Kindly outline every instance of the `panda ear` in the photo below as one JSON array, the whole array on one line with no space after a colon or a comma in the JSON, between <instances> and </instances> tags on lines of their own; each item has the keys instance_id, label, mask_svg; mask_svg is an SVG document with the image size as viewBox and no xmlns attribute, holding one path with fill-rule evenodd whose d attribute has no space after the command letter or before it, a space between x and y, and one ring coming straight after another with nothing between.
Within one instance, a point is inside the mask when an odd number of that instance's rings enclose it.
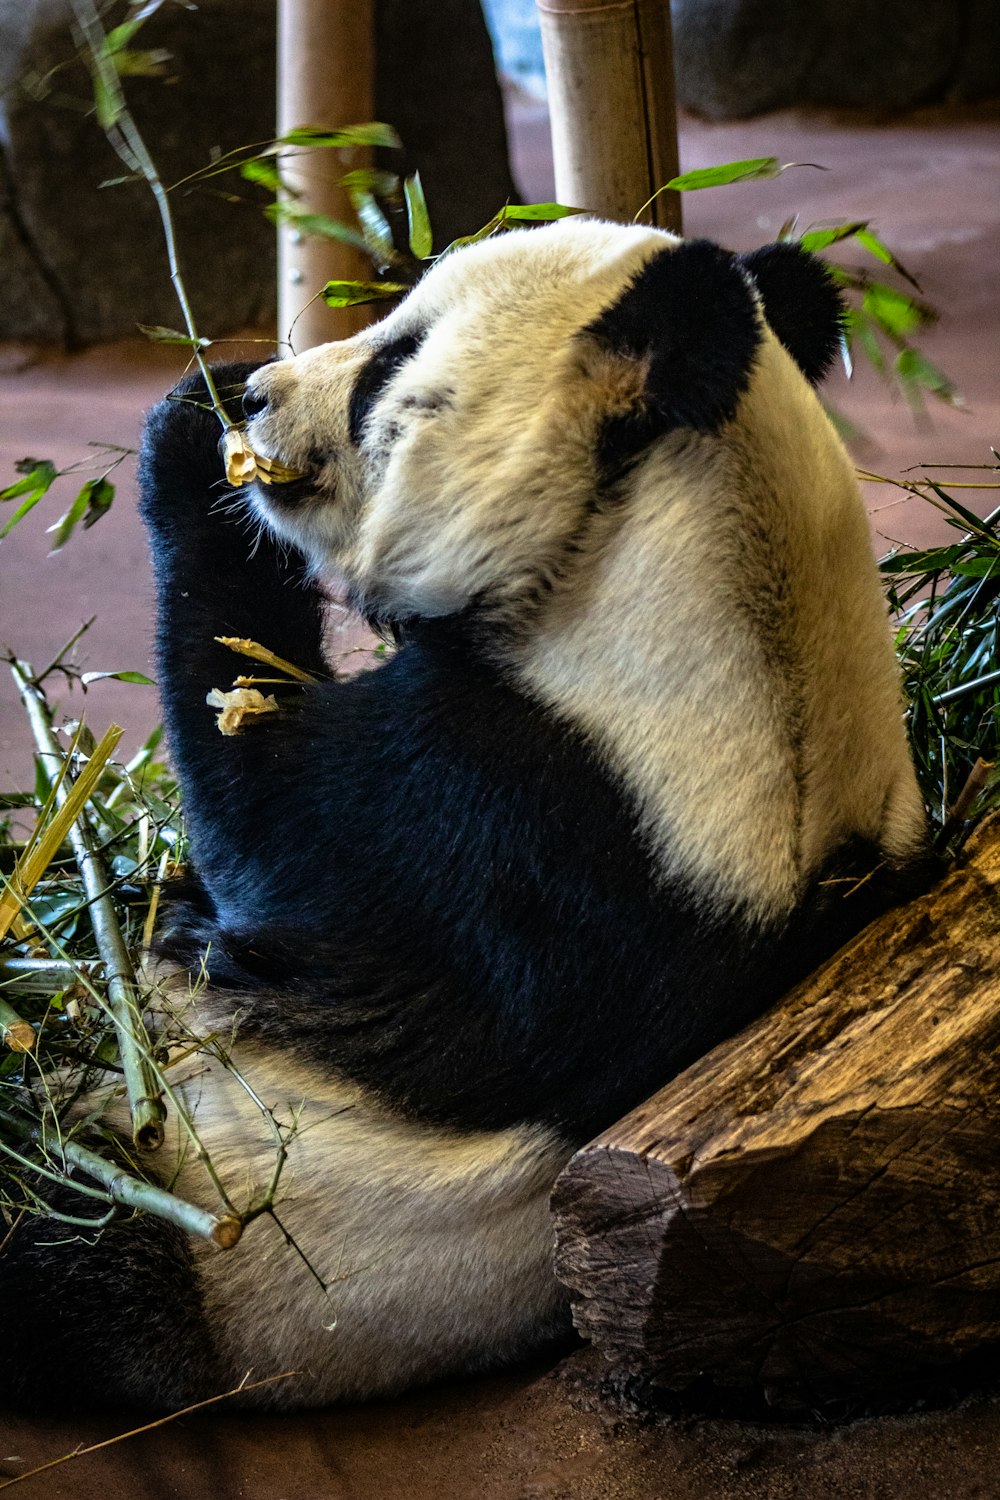
<instances>
[{"instance_id":1,"label":"panda ear","mask_svg":"<svg viewBox=\"0 0 1000 1500\"><path fill-rule=\"evenodd\" d=\"M614 472L656 438L679 426L712 433L732 418L747 383L761 336L759 315L749 279L734 255L707 241L690 241L662 249L636 274L617 301L582 331L604 351L642 366L639 398L629 411L608 417L602 434L600 459L602 470Z\"/></svg>"},{"instance_id":2,"label":"panda ear","mask_svg":"<svg viewBox=\"0 0 1000 1500\"><path fill-rule=\"evenodd\" d=\"M840 347L844 321L844 308L837 286L823 263L795 243L773 243L738 258L752 277L760 294L767 322L810 382L816 384L826 375Z\"/></svg>"}]
</instances>

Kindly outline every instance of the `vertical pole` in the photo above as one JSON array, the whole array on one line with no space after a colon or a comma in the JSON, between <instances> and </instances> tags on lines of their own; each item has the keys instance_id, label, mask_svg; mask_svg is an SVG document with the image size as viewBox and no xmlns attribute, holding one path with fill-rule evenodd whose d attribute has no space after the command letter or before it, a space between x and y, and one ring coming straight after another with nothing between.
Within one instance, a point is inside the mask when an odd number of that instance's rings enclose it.
<instances>
[{"instance_id":1,"label":"vertical pole","mask_svg":"<svg viewBox=\"0 0 1000 1500\"><path fill-rule=\"evenodd\" d=\"M374 0L278 0L277 90L279 135L299 125L343 126L371 120L373 113L374 83ZM365 256L355 248L320 236L306 236L282 224L278 230L278 337L291 338L295 351L353 334L370 320L367 307L331 311L315 295L329 279L369 279L372 270ZM349 200L337 183L344 170L341 158L332 151L313 149L285 159L282 170L285 180L302 194L296 201L302 209L351 224L355 221Z\"/></svg>"},{"instance_id":2,"label":"vertical pole","mask_svg":"<svg viewBox=\"0 0 1000 1500\"><path fill-rule=\"evenodd\" d=\"M657 190L678 174L676 114L669 0L537 0L548 84L556 190L559 201L617 220L630 221ZM642 221L681 232L680 194L662 194L640 217Z\"/></svg>"}]
</instances>

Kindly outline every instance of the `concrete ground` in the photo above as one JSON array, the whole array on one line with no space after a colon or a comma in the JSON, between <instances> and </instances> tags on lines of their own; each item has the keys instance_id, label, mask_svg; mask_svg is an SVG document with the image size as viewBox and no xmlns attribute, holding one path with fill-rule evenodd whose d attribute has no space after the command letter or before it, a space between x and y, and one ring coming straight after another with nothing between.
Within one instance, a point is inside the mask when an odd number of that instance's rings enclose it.
<instances>
[{"instance_id":1,"label":"concrete ground","mask_svg":"<svg viewBox=\"0 0 1000 1500\"><path fill-rule=\"evenodd\" d=\"M619 1422L578 1392L592 1387L601 1356L590 1353L551 1365L415 1394L398 1401L291 1418L242 1418L219 1408L73 1460L25 1482L18 1495L85 1500L122 1496L190 1500L405 1500L445 1496L451 1500L862 1500L1000 1500L1000 1404L989 1391L947 1411L856 1422L846 1427L773 1427L688 1416L641 1427ZM1000 143L994 114L962 117L939 115L882 125L855 119L784 114L733 125L682 121L683 168L760 155L822 164L827 171L799 168L774 181L698 193L685 201L686 230L742 249L766 241L793 212L804 222L870 218L943 314L923 346L965 394L963 411L937 407L923 426L865 370L850 384L835 376L827 393L837 410L864 431L857 450L865 465L893 478L921 463L985 464L998 437L1000 237ZM80 649L89 669L148 668L151 592L129 470L111 516L50 559L44 530L60 513L58 502L32 516L0 548L0 640L40 665L91 613L98 619ZM26 453L68 464L85 456L90 440L136 445L142 411L169 385L181 363L168 352L137 341L69 356L27 349L2 350L0 478ZM0 1418L0 1480L135 1426L130 1414L111 1413L90 1420ZM904 500L890 486L867 486L876 538L926 543L948 535L939 516L922 501ZM527 200L552 197L543 110L515 100L515 164ZM154 690L107 683L88 695L88 716L98 731L113 714L137 741L157 719ZM0 785L25 784L31 775L28 739L10 687L0 684ZM976 509L991 509L998 496L967 491Z\"/></svg>"}]
</instances>

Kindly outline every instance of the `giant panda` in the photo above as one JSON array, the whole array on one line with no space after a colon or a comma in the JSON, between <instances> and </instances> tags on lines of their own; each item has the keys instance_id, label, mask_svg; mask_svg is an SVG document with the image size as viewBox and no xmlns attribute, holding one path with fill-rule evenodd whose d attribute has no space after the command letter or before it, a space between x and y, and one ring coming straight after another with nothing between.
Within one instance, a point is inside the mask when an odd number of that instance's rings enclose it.
<instances>
[{"instance_id":1,"label":"giant panda","mask_svg":"<svg viewBox=\"0 0 1000 1500\"><path fill-rule=\"evenodd\" d=\"M141 464L142 507L157 581L159 685L189 823L194 875L166 923L161 949L175 966L210 975L191 1000L201 1034L231 1037L234 1073L206 1054L176 1082L215 1167L236 1195L268 1177L274 1157L268 1117L295 1121L277 1212L251 1223L238 1250L222 1255L153 1218L126 1219L90 1242L22 1227L1 1262L4 1385L57 1403L71 1393L175 1407L276 1372L299 1372L244 1399L284 1407L359 1398L511 1360L567 1329L566 1296L553 1277L548 1193L570 1153L763 1009L887 902L923 857L925 818L904 735L899 682L863 511L849 462L813 391L839 344L842 309L822 265L784 243L741 256L649 228L582 219L502 235L444 257L384 321L350 338L254 370L222 369L220 386L243 390L249 444L301 476L237 495L225 488L215 417L191 380L150 414ZM235 671L218 635L249 636L316 675L315 684L276 688L281 712L223 739L204 700ZM336 571L359 612L398 643L377 669L337 680L324 655L324 581ZM198 1204L218 1201L177 1126L150 1169ZM38 1292L43 1276L59 1279L59 1298Z\"/></svg>"}]
</instances>

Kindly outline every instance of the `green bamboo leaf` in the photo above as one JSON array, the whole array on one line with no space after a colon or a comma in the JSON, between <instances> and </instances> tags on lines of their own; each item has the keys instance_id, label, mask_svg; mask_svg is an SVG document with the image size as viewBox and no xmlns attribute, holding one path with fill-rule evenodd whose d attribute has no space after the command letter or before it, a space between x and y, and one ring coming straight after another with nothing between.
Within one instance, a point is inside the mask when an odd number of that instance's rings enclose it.
<instances>
[{"instance_id":1,"label":"green bamboo leaf","mask_svg":"<svg viewBox=\"0 0 1000 1500\"><path fill-rule=\"evenodd\" d=\"M272 161L262 158L255 158L241 164L239 168L240 174L246 181L258 184L275 193L279 191L289 191L278 170Z\"/></svg>"},{"instance_id":2,"label":"green bamboo leaf","mask_svg":"<svg viewBox=\"0 0 1000 1500\"><path fill-rule=\"evenodd\" d=\"M292 203L278 202L266 206L264 213L273 222L285 224L304 234L321 236L352 245L366 252L369 247L363 235L343 224L324 215L305 212Z\"/></svg>"},{"instance_id":3,"label":"green bamboo leaf","mask_svg":"<svg viewBox=\"0 0 1000 1500\"><path fill-rule=\"evenodd\" d=\"M420 178L419 171L404 180L403 187L407 214L409 235L409 247L415 258L419 260L427 259L432 253L433 236L429 216Z\"/></svg>"},{"instance_id":4,"label":"green bamboo leaf","mask_svg":"<svg viewBox=\"0 0 1000 1500\"><path fill-rule=\"evenodd\" d=\"M775 156L734 161L709 168L696 169L673 178L660 189L661 193L670 190L683 192L693 191L745 181L775 178L786 169Z\"/></svg>"},{"instance_id":5,"label":"green bamboo leaf","mask_svg":"<svg viewBox=\"0 0 1000 1500\"><path fill-rule=\"evenodd\" d=\"M805 231L798 240L802 248L812 253L816 253L852 237L858 237L867 228L866 221L852 221L831 228Z\"/></svg>"},{"instance_id":6,"label":"green bamboo leaf","mask_svg":"<svg viewBox=\"0 0 1000 1500\"><path fill-rule=\"evenodd\" d=\"M92 75L95 105L98 123L104 131L111 131L125 110L125 101L120 86L113 55L104 47L103 57L94 59ZM103 60L105 66L100 65Z\"/></svg>"},{"instance_id":7,"label":"green bamboo leaf","mask_svg":"<svg viewBox=\"0 0 1000 1500\"><path fill-rule=\"evenodd\" d=\"M102 680L111 679L138 685L155 686L154 681L141 672L133 670L121 670L123 671L90 672L82 674L81 680L83 684L88 686L93 683Z\"/></svg>"},{"instance_id":8,"label":"green bamboo leaf","mask_svg":"<svg viewBox=\"0 0 1000 1500\"><path fill-rule=\"evenodd\" d=\"M334 130L327 127L306 125L294 128L277 139L280 145L328 148L345 148L361 146L370 146L399 149L401 144L398 134L390 125L379 122L371 122Z\"/></svg>"},{"instance_id":9,"label":"green bamboo leaf","mask_svg":"<svg viewBox=\"0 0 1000 1500\"><path fill-rule=\"evenodd\" d=\"M919 283L894 254L874 233L868 225L860 226L856 236L858 243L880 262L891 267L919 292L921 288Z\"/></svg>"},{"instance_id":10,"label":"green bamboo leaf","mask_svg":"<svg viewBox=\"0 0 1000 1500\"><path fill-rule=\"evenodd\" d=\"M956 575L982 579L993 576L1000 571L1000 557L976 557L965 560L957 561L952 565L952 572Z\"/></svg>"},{"instance_id":11,"label":"green bamboo leaf","mask_svg":"<svg viewBox=\"0 0 1000 1500\"><path fill-rule=\"evenodd\" d=\"M106 40L108 51L113 54L126 47L138 30L142 23L140 19L137 18L123 22L107 31Z\"/></svg>"},{"instance_id":12,"label":"green bamboo leaf","mask_svg":"<svg viewBox=\"0 0 1000 1500\"><path fill-rule=\"evenodd\" d=\"M501 211L477 231L470 235L457 238L448 245L437 259L441 259L459 249L480 242L489 237L503 226L503 211Z\"/></svg>"},{"instance_id":13,"label":"green bamboo leaf","mask_svg":"<svg viewBox=\"0 0 1000 1500\"><path fill-rule=\"evenodd\" d=\"M58 472L53 462L49 460L37 460L33 458L25 458L15 463L15 471L24 476L0 492L0 502L5 502L39 490L44 493L56 479Z\"/></svg>"},{"instance_id":14,"label":"green bamboo leaf","mask_svg":"<svg viewBox=\"0 0 1000 1500\"><path fill-rule=\"evenodd\" d=\"M167 65L172 59L172 54L166 49L154 49L138 50L125 48L114 53L113 60L117 73L121 76L155 77L166 75Z\"/></svg>"},{"instance_id":15,"label":"green bamboo leaf","mask_svg":"<svg viewBox=\"0 0 1000 1500\"><path fill-rule=\"evenodd\" d=\"M56 524L47 531L55 533L51 549L52 553L59 551L65 544L86 512L88 503L86 486L78 494L69 508Z\"/></svg>"},{"instance_id":16,"label":"green bamboo leaf","mask_svg":"<svg viewBox=\"0 0 1000 1500\"><path fill-rule=\"evenodd\" d=\"M147 3L132 6L134 13L123 22L109 30L106 37L108 52L115 53L127 46L145 21L161 7L163 0L147 0Z\"/></svg>"},{"instance_id":17,"label":"green bamboo leaf","mask_svg":"<svg viewBox=\"0 0 1000 1500\"><path fill-rule=\"evenodd\" d=\"M904 338L936 319L932 309L910 297L882 283L872 282L865 288L862 305L864 310L880 328L894 338Z\"/></svg>"},{"instance_id":18,"label":"green bamboo leaf","mask_svg":"<svg viewBox=\"0 0 1000 1500\"><path fill-rule=\"evenodd\" d=\"M328 306L336 308L354 306L403 295L409 290L408 286L386 281L329 281L323 288L320 295Z\"/></svg>"},{"instance_id":19,"label":"green bamboo leaf","mask_svg":"<svg viewBox=\"0 0 1000 1500\"><path fill-rule=\"evenodd\" d=\"M963 399L951 379L916 349L908 346L899 352L895 364L896 373L902 380L915 382L935 396L953 406L961 407L964 403Z\"/></svg>"},{"instance_id":20,"label":"green bamboo leaf","mask_svg":"<svg viewBox=\"0 0 1000 1500\"><path fill-rule=\"evenodd\" d=\"M388 198L398 193L400 184L399 176L392 172L375 168L362 168L347 172L340 180L340 185L350 193L364 192Z\"/></svg>"},{"instance_id":21,"label":"green bamboo leaf","mask_svg":"<svg viewBox=\"0 0 1000 1500\"><path fill-rule=\"evenodd\" d=\"M83 518L83 530L90 529L110 508L115 495L115 488L105 476L86 483L83 491L87 496L87 508Z\"/></svg>"},{"instance_id":22,"label":"green bamboo leaf","mask_svg":"<svg viewBox=\"0 0 1000 1500\"><path fill-rule=\"evenodd\" d=\"M952 569L968 549L965 544L955 544L949 547L941 547L917 551L901 551L890 554L882 558L879 565L882 572L890 574L903 574L932 572Z\"/></svg>"},{"instance_id":23,"label":"green bamboo leaf","mask_svg":"<svg viewBox=\"0 0 1000 1500\"><path fill-rule=\"evenodd\" d=\"M503 211L503 218L519 222L549 222L585 212L585 210L553 202L542 202L530 204L508 204Z\"/></svg>"},{"instance_id":24,"label":"green bamboo leaf","mask_svg":"<svg viewBox=\"0 0 1000 1500\"><path fill-rule=\"evenodd\" d=\"M4 539L13 529L39 502L45 494L45 489L31 492L0 530L0 540Z\"/></svg>"}]
</instances>

